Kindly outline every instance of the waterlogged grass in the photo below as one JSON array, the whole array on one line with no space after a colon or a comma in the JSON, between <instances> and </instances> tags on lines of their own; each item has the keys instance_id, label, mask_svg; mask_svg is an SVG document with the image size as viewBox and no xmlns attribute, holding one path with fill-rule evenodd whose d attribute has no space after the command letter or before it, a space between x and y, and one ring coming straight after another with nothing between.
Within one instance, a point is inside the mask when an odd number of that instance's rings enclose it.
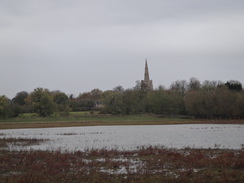
<instances>
[{"instance_id":1,"label":"waterlogged grass","mask_svg":"<svg viewBox=\"0 0 244 183\"><path fill-rule=\"evenodd\" d=\"M172 118L173 119L167 118L163 118L159 116L153 115L104 115L96 113L92 114L88 112L72 112L67 115L63 115L63 116L58 114L48 117L39 117L34 113L27 113L15 118L1 119L0 122L49 122L58 121L67 122L72 121L76 122L77 121L92 122L96 121L105 122L134 122L157 121L161 121L166 119L175 120Z\"/></svg>"},{"instance_id":2,"label":"waterlogged grass","mask_svg":"<svg viewBox=\"0 0 244 183\"><path fill-rule=\"evenodd\" d=\"M0 139L0 148L4 149L8 149L11 146L23 146L21 147L25 146L38 145L47 141L49 140L47 139L39 139L33 138L29 139L23 138L6 138L4 137ZM0 133L0 136L4 136L5 135L1 135Z\"/></svg>"},{"instance_id":3,"label":"waterlogged grass","mask_svg":"<svg viewBox=\"0 0 244 183\"><path fill-rule=\"evenodd\" d=\"M132 183L171 182L179 182L183 183L190 182L224 182L244 182L244 150L196 149L192 149L188 148L179 150L173 149L168 149L161 147L147 147L132 151L104 150L106 149L96 150L91 150L71 152L49 151L0 151L1 162L0 167L0 182L16 183L25 182L39 183L40 182L45 183L49 182L56 183L68 182L77 183L81 183L86 182L93 183L97 182L102 183L114 183L121 182Z\"/></svg>"},{"instance_id":4,"label":"waterlogged grass","mask_svg":"<svg viewBox=\"0 0 244 183\"><path fill-rule=\"evenodd\" d=\"M177 124L203 124L201 123L210 124L244 124L244 120L209 120L189 119L185 119L174 117L171 118L154 115L103 115L96 112L91 113L89 112L72 112L67 115L55 114L50 117L39 117L34 113L28 113L20 115L19 117L6 119L0 119L0 129L7 129L30 128L38 128L61 127L86 126L92 126L113 125L154 125Z\"/></svg>"},{"instance_id":5,"label":"waterlogged grass","mask_svg":"<svg viewBox=\"0 0 244 183\"><path fill-rule=\"evenodd\" d=\"M149 125L172 124L182 124L193 123L193 119L184 119L164 118L159 116L151 115L101 115L97 113L90 114L89 112L73 112L68 115L64 116L60 115L56 115L49 117L39 117L35 114L24 114L19 117L8 119L4 119L0 120L0 129L6 129L29 128L36 128L57 127L64 127L83 126L87 126L110 125Z\"/></svg>"}]
</instances>

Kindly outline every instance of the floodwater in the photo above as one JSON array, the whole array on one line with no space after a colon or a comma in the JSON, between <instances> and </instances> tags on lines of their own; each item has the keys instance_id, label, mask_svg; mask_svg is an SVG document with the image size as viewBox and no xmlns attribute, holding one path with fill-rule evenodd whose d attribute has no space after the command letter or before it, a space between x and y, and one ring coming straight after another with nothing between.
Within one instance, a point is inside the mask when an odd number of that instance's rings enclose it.
<instances>
[{"instance_id":1,"label":"floodwater","mask_svg":"<svg viewBox=\"0 0 244 183\"><path fill-rule=\"evenodd\" d=\"M108 149L129 150L134 150L143 146L145 147L150 146L163 146L169 148L183 148L187 147L194 148L210 148L233 149L240 149L244 148L244 125L235 125L203 124L192 124L190 125L157 125L135 126L105 126L83 127L78 127L31 129L0 130L0 138L27 138L48 139L48 141L38 145L29 146L9 145L10 150L30 149L37 150L50 150L73 151L79 150L83 151L87 149L99 149L104 148Z\"/></svg>"}]
</instances>

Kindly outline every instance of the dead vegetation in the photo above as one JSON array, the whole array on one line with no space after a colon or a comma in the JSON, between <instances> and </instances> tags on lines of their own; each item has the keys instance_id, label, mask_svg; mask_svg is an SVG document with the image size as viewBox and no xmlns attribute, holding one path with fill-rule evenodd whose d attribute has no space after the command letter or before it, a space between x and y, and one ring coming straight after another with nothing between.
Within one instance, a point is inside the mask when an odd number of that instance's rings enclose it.
<instances>
[{"instance_id":1,"label":"dead vegetation","mask_svg":"<svg viewBox=\"0 0 244 183\"><path fill-rule=\"evenodd\" d=\"M70 152L52 151L18 151L0 150L0 182L14 183L33 182L31 183L64 182L86 182L93 183L97 182L101 183L132 182L148 183L155 182L201 182L244 182L244 150L238 150L204 149L193 149L189 148L181 149L169 149L162 147L151 147L141 148L137 150L129 151L108 150L104 149L97 150L91 149L92 150ZM9 143L7 139L2 139L2 144Z\"/></svg>"},{"instance_id":2,"label":"dead vegetation","mask_svg":"<svg viewBox=\"0 0 244 183\"><path fill-rule=\"evenodd\" d=\"M3 137L5 138L0 139L0 149L7 148L10 146L21 146L21 147L25 146L38 145L44 142L48 141L48 139L41 139L33 138L29 139L25 138L11 138L7 137L9 138Z\"/></svg>"}]
</instances>

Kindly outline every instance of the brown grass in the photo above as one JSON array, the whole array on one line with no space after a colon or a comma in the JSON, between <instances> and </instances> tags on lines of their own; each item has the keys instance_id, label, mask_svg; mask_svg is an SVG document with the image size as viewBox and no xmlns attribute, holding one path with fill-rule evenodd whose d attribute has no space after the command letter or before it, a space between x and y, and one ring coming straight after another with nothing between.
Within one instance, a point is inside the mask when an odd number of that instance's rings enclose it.
<instances>
[{"instance_id":1,"label":"brown grass","mask_svg":"<svg viewBox=\"0 0 244 183\"><path fill-rule=\"evenodd\" d=\"M90 183L110 183L123 182L127 183L131 182L135 183L168 182L210 182L208 183L217 182L244 182L244 150L198 149L169 149L161 147L149 147L147 148L141 148L137 150L129 151L108 150L104 149L98 150L91 150L71 152L49 151L16 151L0 150L0 157L1 161L0 166L0 182L17 183L27 182L38 183L40 182L45 183L49 182L56 183L68 182L77 183L89 182ZM5 139L3 143L7 140Z\"/></svg>"}]
</instances>

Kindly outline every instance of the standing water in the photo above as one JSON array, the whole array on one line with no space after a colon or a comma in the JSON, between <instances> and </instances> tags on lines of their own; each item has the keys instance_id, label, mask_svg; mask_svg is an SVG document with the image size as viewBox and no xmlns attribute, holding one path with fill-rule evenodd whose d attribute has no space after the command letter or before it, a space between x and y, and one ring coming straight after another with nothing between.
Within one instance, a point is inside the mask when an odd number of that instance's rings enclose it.
<instances>
[{"instance_id":1,"label":"standing water","mask_svg":"<svg viewBox=\"0 0 244 183\"><path fill-rule=\"evenodd\" d=\"M143 146L145 147L150 146L163 146L169 148L183 148L187 147L194 148L210 148L233 149L240 149L244 147L244 125L234 125L204 124L189 125L157 125L135 126L106 126L84 127L49 128L33 129L0 130L0 138L26 138L49 139L42 144L25 147L13 145L8 148L12 150L30 149L37 150L49 150L74 151L79 150L83 151L87 149L100 149L102 148L111 149L115 148L119 150L134 150Z\"/></svg>"}]
</instances>

